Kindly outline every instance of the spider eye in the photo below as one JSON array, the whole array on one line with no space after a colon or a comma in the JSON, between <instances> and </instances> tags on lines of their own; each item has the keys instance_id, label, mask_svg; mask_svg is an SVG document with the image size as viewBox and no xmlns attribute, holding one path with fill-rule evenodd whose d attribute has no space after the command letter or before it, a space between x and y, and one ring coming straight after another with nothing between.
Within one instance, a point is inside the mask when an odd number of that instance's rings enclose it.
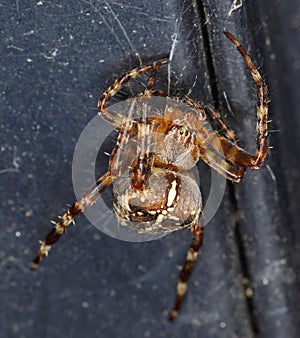
<instances>
[{"instance_id":1,"label":"spider eye","mask_svg":"<svg viewBox=\"0 0 300 338\"><path fill-rule=\"evenodd\" d=\"M180 135L183 135L187 137L189 133L189 128L186 126L184 125L180 127L179 132Z\"/></svg>"}]
</instances>

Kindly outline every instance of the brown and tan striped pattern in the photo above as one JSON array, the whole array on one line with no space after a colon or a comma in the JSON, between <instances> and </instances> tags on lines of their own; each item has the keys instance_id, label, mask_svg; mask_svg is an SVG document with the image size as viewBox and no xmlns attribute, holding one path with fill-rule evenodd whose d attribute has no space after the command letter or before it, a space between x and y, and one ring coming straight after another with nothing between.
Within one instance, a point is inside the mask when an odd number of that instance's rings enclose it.
<instances>
[{"instance_id":1,"label":"brown and tan striped pattern","mask_svg":"<svg viewBox=\"0 0 300 338\"><path fill-rule=\"evenodd\" d=\"M193 238L192 242L188 251L186 258L185 263L181 271L179 276L179 280L177 286L177 294L175 304L173 309L170 314L169 318L172 322L177 316L180 308L185 294L187 290L187 283L189 278L191 274L195 263L197 259L198 253L202 245L203 237L204 227L198 224L192 228Z\"/></svg>"},{"instance_id":2,"label":"brown and tan striped pattern","mask_svg":"<svg viewBox=\"0 0 300 338\"><path fill-rule=\"evenodd\" d=\"M254 156L249 154L239 147L232 147L227 141L222 139L222 145L224 146L225 156L228 154L231 161L245 167L257 169L261 166L266 156L268 147L268 108L267 87L263 79L258 70L253 63L250 57L241 45L231 33L225 32L226 37L235 45L244 59L257 86L257 121L256 130L257 134L256 145L256 153Z\"/></svg>"},{"instance_id":3,"label":"brown and tan striped pattern","mask_svg":"<svg viewBox=\"0 0 300 338\"><path fill-rule=\"evenodd\" d=\"M231 181L239 182L243 177L246 168L257 169L263 164L268 148L267 132L268 114L267 87L259 72L244 49L231 33L225 32L226 37L235 45L242 56L257 86L257 101L256 152L253 156L240 147L234 132L222 120L220 114L209 107L206 111L200 103L188 97L182 99L174 98L162 115L146 115L151 96L168 96L166 91L153 89L157 73L160 67L168 64L168 60L156 61L149 65L133 69L118 78L102 95L98 103L98 114L111 124L118 127L119 135L115 147L110 156L108 171L76 202L67 211L54 226L44 241L40 241L40 248L31 268L36 269L43 258L57 241L78 214L82 213L86 207L91 206L103 191L115 180L114 194L120 190L120 199L113 205L120 224L128 220L138 222L144 231L152 231L162 227L162 222L167 222L163 227L169 231L187 226L192 227L193 239L187 254L184 266L180 273L175 304L169 319L174 320L177 316L187 290L187 283L191 274L203 241L203 227L199 220L202 212L201 193L192 173L193 168L200 158L215 170ZM150 71L149 79L144 91L131 98L127 110L121 114L111 111L107 106L111 98L129 81ZM207 113L221 126L222 135L209 129L206 123ZM135 120L134 115L137 102L137 98L141 98L142 115ZM136 200L139 195L140 204L130 203ZM191 203L185 202L192 194ZM130 176L122 175L129 170ZM125 207L121 205L121 201L125 202ZM128 196L124 196L124 190ZM185 105L184 110L181 105Z\"/></svg>"},{"instance_id":4,"label":"brown and tan striped pattern","mask_svg":"<svg viewBox=\"0 0 300 338\"><path fill-rule=\"evenodd\" d=\"M77 201L70 207L64 215L60 217L58 222L51 222L55 225L46 237L45 241L39 241L40 245L40 248L37 255L33 261L31 268L34 270L37 268L43 257L47 256L53 244L55 244L64 232L69 225L74 222L74 217L83 212L86 207L91 206L95 202L97 198L104 190L107 186L111 184L114 178L107 172L97 181L95 185L91 188Z\"/></svg>"},{"instance_id":5,"label":"brown and tan striped pattern","mask_svg":"<svg viewBox=\"0 0 300 338\"><path fill-rule=\"evenodd\" d=\"M169 60L160 60L162 61L157 61L149 65L140 68L136 68L131 70L124 74L115 81L102 95L98 102L98 114L105 120L115 125L116 125L115 120L119 118L116 113L112 112L107 109L107 105L110 100L116 93L120 91L123 86L132 79L137 77L152 70L153 72L150 78L145 92L141 94L141 96L156 95L160 95L161 92L159 91L152 94L151 92L154 82L157 71L161 66L168 64ZM166 96L164 92L162 96ZM121 124L117 124L118 128Z\"/></svg>"}]
</instances>

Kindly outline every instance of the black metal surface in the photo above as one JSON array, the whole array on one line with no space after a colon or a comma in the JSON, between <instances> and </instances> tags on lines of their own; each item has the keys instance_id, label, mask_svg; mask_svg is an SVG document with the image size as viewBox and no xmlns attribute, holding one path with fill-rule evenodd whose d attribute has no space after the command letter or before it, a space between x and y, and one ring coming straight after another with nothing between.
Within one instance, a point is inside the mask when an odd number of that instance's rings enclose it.
<instances>
[{"instance_id":1,"label":"black metal surface","mask_svg":"<svg viewBox=\"0 0 300 338\"><path fill-rule=\"evenodd\" d=\"M20 2L0 1L1 35L0 195L1 199L0 265L2 280L0 291L0 337L295 337L299 337L299 252L300 234L298 222L300 120L297 108L299 93L299 56L300 2L287 3L267 1L254 5L246 2L229 16L231 1L178 1L146 2L54 1ZM222 33L224 29L234 33L249 52L265 76L270 92L271 146L266 163L259 171L249 171L240 185L230 185L220 210L207 227L203 249L191 280L189 292L178 319L171 325L167 320L168 312L173 304L178 271L177 266L182 263L190 240L190 232L181 232L153 242L132 244L115 240L102 234L82 216L55 247L37 272L30 272L30 263L38 247L36 241L44 236L50 228L49 220L60 214L65 205L73 201L71 170L73 152L80 133L95 114L98 96L118 75L139 64L136 52L147 62L174 51L174 70L173 89L182 94L192 88L191 96L207 103L213 103L221 110L228 110L228 103L234 115L227 118L247 149L253 150L255 142L255 86L239 54Z\"/></svg>"}]
</instances>

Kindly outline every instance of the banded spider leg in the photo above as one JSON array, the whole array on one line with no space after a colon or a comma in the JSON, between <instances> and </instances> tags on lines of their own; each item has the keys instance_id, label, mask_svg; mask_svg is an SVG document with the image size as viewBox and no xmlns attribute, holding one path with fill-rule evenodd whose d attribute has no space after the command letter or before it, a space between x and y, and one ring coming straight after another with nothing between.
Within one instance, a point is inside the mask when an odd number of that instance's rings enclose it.
<instances>
[{"instance_id":1,"label":"banded spider leg","mask_svg":"<svg viewBox=\"0 0 300 338\"><path fill-rule=\"evenodd\" d=\"M89 206L93 205L99 196L116 178L120 177L124 168L122 161L124 157L124 148L128 141L138 133L137 123L128 116L124 118L121 115L111 111L107 108L107 104L112 97L130 80L142 74L152 70L152 73L145 91L141 96L150 96L155 78L155 74L160 67L168 63L168 60L162 60L141 68L136 68L126 73L114 82L103 94L98 103L98 112L100 116L112 124L120 128L120 132L118 138L116 146L113 151L110 158L109 170L86 192L82 196L79 200L72 204L65 214L63 214L57 222L52 221L54 227L46 237L45 241L39 241L40 247L31 267L34 271L37 268L43 257L47 256L53 244L55 244L71 223L74 222L74 218L85 210ZM140 181L144 179L145 163L136 163L134 173L136 179Z\"/></svg>"},{"instance_id":2,"label":"banded spider leg","mask_svg":"<svg viewBox=\"0 0 300 338\"><path fill-rule=\"evenodd\" d=\"M267 87L258 70L245 50L232 34L228 32L224 32L227 38L235 45L242 56L257 86L257 124L256 151L255 155L251 155L239 146L235 134L222 120L219 114L211 108L207 108L210 114L219 124L225 136L222 136L218 133L211 133L211 135L209 147L203 147L199 144L201 158L210 166L231 181L238 182L242 179L246 168L258 169L262 164L266 156L268 145L267 119L268 113ZM194 236L183 267L180 273L179 281L177 287L177 294L174 307L170 314L169 319L174 320L177 316L184 296L187 290L187 281L190 275L202 244L203 236L203 226L199 225L191 229ZM197 107L197 102L195 103L189 99L189 105Z\"/></svg>"}]
</instances>

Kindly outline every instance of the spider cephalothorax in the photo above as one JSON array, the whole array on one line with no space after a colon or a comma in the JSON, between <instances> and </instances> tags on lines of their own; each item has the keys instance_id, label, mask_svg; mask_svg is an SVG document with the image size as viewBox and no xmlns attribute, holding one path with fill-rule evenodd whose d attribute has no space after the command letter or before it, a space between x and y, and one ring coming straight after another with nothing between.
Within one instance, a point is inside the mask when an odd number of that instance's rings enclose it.
<instances>
[{"instance_id":1,"label":"spider cephalothorax","mask_svg":"<svg viewBox=\"0 0 300 338\"><path fill-rule=\"evenodd\" d=\"M187 282L203 240L203 226L201 222L202 204L200 191L192 170L200 158L211 167L231 181L238 182L242 179L246 168L259 168L263 162L267 151L267 88L259 72L242 46L230 33L226 32L226 36L237 48L244 59L257 86L257 121L256 152L253 156L240 147L233 131L226 126L219 114L211 108L205 109L197 102L187 97L182 99L174 98L168 100L161 114L149 111L149 102L152 97L169 99L167 92L153 89L156 75L160 67L168 64L168 60L156 61L149 65L131 70L120 77L102 95L98 104L98 111L100 116L118 128L119 132L117 142L111 155L107 172L77 201L69 209L59 220L41 245L31 268L36 269L39 263L73 220L77 214L82 213L86 207L92 205L103 191L113 182L113 202L114 210L120 224L141 233L152 233L161 231L166 233L189 226L193 234L193 239L180 275L177 290L177 296L174 308L170 315L171 320L177 316L182 300L187 288ZM110 110L107 105L110 100L128 81L150 71L150 76L145 91L128 100L130 104L126 114L120 114ZM222 133L211 130L206 122L207 114L218 123ZM143 101L137 105L138 99Z\"/></svg>"}]
</instances>

